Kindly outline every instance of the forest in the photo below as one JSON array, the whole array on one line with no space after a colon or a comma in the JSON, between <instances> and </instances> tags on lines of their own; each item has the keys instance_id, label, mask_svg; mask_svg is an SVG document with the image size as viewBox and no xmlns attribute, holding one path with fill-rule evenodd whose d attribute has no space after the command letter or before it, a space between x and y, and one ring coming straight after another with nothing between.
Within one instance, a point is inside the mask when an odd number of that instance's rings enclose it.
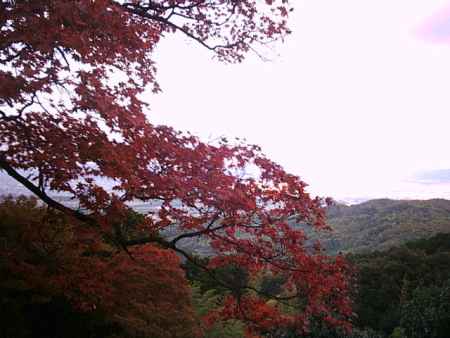
<instances>
[{"instance_id":1,"label":"forest","mask_svg":"<svg viewBox=\"0 0 450 338\"><path fill-rule=\"evenodd\" d=\"M289 20L294 7L288 0L66 0L0 0L0 173L28 192L24 195L5 195L0 198L0 338L51 337L169 338L208 337L284 338L305 337L443 337L448 333L449 298L447 234L430 237L448 226L447 201L435 201L440 207L397 204L385 210L386 201L377 201L356 207L356 215L330 198L313 195L304 180L267 156L263 149L238 137L219 136L209 140L169 125L154 123L153 97L161 91L156 54L162 41L181 36L223 64L241 64L251 55L265 61L264 50L285 40L292 33ZM393 225L400 225L403 236L411 224L422 228L415 236L391 242ZM374 251L366 238L380 239L381 252ZM364 234L345 246L349 233ZM135 204L151 206L141 213L132 208ZM334 226L338 231L343 237L330 239ZM433 231L423 230L425 224L433 225ZM192 244L208 248L199 252ZM420 242L402 242L425 237Z\"/></svg>"}]
</instances>

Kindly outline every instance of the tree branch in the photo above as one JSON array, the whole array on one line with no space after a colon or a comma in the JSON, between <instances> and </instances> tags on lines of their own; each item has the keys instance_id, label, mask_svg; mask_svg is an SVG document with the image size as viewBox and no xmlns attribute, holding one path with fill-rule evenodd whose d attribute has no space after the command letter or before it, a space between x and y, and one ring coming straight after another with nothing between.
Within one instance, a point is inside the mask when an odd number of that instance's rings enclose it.
<instances>
[{"instance_id":1,"label":"tree branch","mask_svg":"<svg viewBox=\"0 0 450 338\"><path fill-rule=\"evenodd\" d=\"M119 6L124 10L132 14L152 20L153 20L170 27L177 31L181 32L190 38L194 40L209 50L214 51L221 48L229 49L235 47L240 44L245 43L241 40L225 45L211 45L207 43L184 28L177 25L163 17L156 15L151 14L147 12L145 8L133 6L133 7L123 5L113 2L114 5Z\"/></svg>"},{"instance_id":2,"label":"tree branch","mask_svg":"<svg viewBox=\"0 0 450 338\"><path fill-rule=\"evenodd\" d=\"M216 214L206 227L203 229L198 231L187 233L182 234L176 237L170 241L174 246L178 241L183 239L186 238L190 238L199 236L213 232L223 228L227 226L225 225L221 225L214 228L211 228L214 223L219 219L219 213L216 213Z\"/></svg>"},{"instance_id":3,"label":"tree branch","mask_svg":"<svg viewBox=\"0 0 450 338\"><path fill-rule=\"evenodd\" d=\"M50 197L37 186L30 181L26 178L18 173L4 158L0 156L0 168L6 171L8 175L15 179L38 197L48 205L53 208L73 217L81 221L90 225L97 225L97 222L91 217L76 210L71 209L58 202Z\"/></svg>"}]
</instances>

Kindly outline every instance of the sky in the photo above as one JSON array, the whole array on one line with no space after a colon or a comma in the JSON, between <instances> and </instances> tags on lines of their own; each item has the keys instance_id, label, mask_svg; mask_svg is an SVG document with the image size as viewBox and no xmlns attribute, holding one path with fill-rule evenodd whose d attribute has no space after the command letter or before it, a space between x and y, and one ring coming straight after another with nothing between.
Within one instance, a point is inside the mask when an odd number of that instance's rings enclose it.
<instances>
[{"instance_id":1,"label":"sky","mask_svg":"<svg viewBox=\"0 0 450 338\"><path fill-rule=\"evenodd\" d=\"M191 131L206 140L222 136L245 138L248 142L261 145L265 154L308 183L310 193L339 199L368 198L450 198L450 1L436 0L296 0L291 18L292 34L282 43L274 45L268 55L272 61L266 62L253 55L241 64L226 65L214 60L208 51L179 35L169 36L162 41L155 54L158 65L158 78L164 92L154 96L145 96L152 109L150 120L155 123L171 125L177 129Z\"/></svg>"}]
</instances>

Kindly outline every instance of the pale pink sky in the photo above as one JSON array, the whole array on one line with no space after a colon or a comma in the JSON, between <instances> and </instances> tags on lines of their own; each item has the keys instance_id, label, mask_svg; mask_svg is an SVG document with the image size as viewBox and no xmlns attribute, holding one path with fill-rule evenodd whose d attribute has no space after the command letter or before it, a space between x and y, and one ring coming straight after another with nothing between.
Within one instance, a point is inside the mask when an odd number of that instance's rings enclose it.
<instances>
[{"instance_id":1,"label":"pale pink sky","mask_svg":"<svg viewBox=\"0 0 450 338\"><path fill-rule=\"evenodd\" d=\"M164 92L148 99L152 107L151 121L172 125L178 129L189 130L206 139L223 135L243 137L262 146L266 154L309 183L311 192L336 197L450 198L450 178L444 183L422 184L413 179L418 172L450 168L450 1L436 0L296 0L292 21L293 34L282 44L275 46L272 62L264 62L252 56L240 65L223 65L213 60L207 51L181 37L170 37L163 41L156 54L159 67L159 79Z\"/></svg>"}]
</instances>

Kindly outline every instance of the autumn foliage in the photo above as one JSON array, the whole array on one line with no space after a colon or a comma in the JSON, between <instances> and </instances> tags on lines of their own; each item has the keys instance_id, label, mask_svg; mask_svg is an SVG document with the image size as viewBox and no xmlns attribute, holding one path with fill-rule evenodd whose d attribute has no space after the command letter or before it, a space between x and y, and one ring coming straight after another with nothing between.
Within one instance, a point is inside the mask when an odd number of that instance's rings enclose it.
<instances>
[{"instance_id":1,"label":"autumn foliage","mask_svg":"<svg viewBox=\"0 0 450 338\"><path fill-rule=\"evenodd\" d=\"M16 201L8 197L0 203L0 237L5 240L5 245L0 249L1 255L0 269L3 276L8 276L0 284L0 289L6 287L25 290L34 297L39 296L47 302L53 297L64 297L79 311L99 311L111 321L118 324L132 336L173 337L194 337L198 333L190 300L190 291L178 258L174 253L149 244L130 249L133 260L122 250L118 250L103 240L95 252L90 251L89 238L79 238L74 230L77 221L37 205L36 199L19 197Z\"/></svg>"},{"instance_id":2,"label":"autumn foliage","mask_svg":"<svg viewBox=\"0 0 450 338\"><path fill-rule=\"evenodd\" d=\"M304 182L264 156L259 147L239 142L231 143L224 139L210 145L187 133L181 133L169 127L152 125L148 120L149 104L145 99L145 90L158 91L153 51L159 40L177 31L209 50L222 62L240 62L249 51L257 51L270 41L283 38L289 31L286 20L291 9L287 0L254 1L216 0L212 1L184 0L141 1L87 0L75 1L43 0L2 0L0 5L0 168L26 187L51 208L77 221L66 235L72 236L70 253L67 274L54 281L71 298L87 309L98 304L113 305L125 296L122 282L142 293L141 304L149 302L145 286L157 291L164 278L171 285L181 278L175 253L194 264L199 264L193 253L183 248L184 241L199 238L207 240L215 255L206 266L200 266L214 278L217 267L237 265L249 272L249 281L227 297L223 309L210 315L214 320L237 318L247 323L249 335L269 331L274 327L289 327L300 331L307 329L310 317L318 317L333 325L348 326L350 313L348 266L341 257L327 257L318 246L310 246L301 227L293 226L288 220L325 230L323 201L306 193ZM264 294L257 288L255 278L263 272L284 276L283 293L275 295ZM124 228L130 213L129 202L141 201L153 206L131 235ZM98 256L105 241L120 251L114 260L91 259L84 265L85 253ZM55 192L65 193L79 203L80 208L72 209L53 198ZM181 287L151 314L165 317L172 299ZM140 280L134 284L132 276L145 275L146 285ZM160 264L166 268L162 276L153 273ZM227 288L234 288L218 277L216 282ZM175 227L176 234L168 237L162 234ZM36 236L37 228L32 227L26 236ZM130 314L141 311L136 307L129 310ZM32 273L39 280L39 272Z\"/></svg>"}]
</instances>

